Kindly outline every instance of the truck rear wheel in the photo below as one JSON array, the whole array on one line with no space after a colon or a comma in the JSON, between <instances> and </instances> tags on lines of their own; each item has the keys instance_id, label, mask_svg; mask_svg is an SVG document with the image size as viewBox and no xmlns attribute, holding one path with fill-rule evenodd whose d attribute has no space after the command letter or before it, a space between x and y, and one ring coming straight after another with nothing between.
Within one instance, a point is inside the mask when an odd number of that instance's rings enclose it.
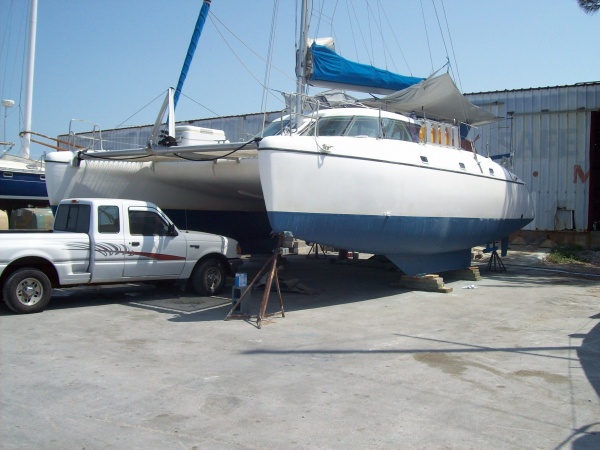
<instances>
[{"instance_id":1,"label":"truck rear wheel","mask_svg":"<svg viewBox=\"0 0 600 450\"><path fill-rule=\"evenodd\" d=\"M3 298L8 307L15 312L20 313L34 313L41 312L47 305L51 297L51 284L47 276L41 270L29 268L24 268L16 271L9 276L6 281L3 288Z\"/></svg>"},{"instance_id":2,"label":"truck rear wheel","mask_svg":"<svg viewBox=\"0 0 600 450\"><path fill-rule=\"evenodd\" d=\"M225 284L226 278L225 270L221 262L211 258L203 262L194 269L191 278L191 283L194 291L198 294L208 296L217 294L222 291Z\"/></svg>"}]
</instances>

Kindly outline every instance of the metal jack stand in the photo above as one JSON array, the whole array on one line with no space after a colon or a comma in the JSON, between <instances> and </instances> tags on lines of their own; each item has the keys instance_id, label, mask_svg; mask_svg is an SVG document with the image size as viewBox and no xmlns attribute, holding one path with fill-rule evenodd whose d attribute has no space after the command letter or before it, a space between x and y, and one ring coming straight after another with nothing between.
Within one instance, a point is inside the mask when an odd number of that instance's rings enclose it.
<instances>
[{"instance_id":1,"label":"metal jack stand","mask_svg":"<svg viewBox=\"0 0 600 450\"><path fill-rule=\"evenodd\" d=\"M317 243L313 243L306 257L309 258L312 252L314 252L314 258L316 259L323 258L327 258L325 249L322 245ZM321 257L319 254L319 248L320 248L322 255Z\"/></svg>"},{"instance_id":2,"label":"metal jack stand","mask_svg":"<svg viewBox=\"0 0 600 450\"><path fill-rule=\"evenodd\" d=\"M491 253L489 261L487 267L488 271L502 272L507 271L500 257L497 252L497 248L494 242L494 246L491 249Z\"/></svg>"},{"instance_id":3,"label":"metal jack stand","mask_svg":"<svg viewBox=\"0 0 600 450\"><path fill-rule=\"evenodd\" d=\"M278 279L277 266L277 258L281 251L281 246L283 239L283 234L279 235L278 247L271 257L264 265L252 281L246 288L232 308L224 320L235 319L251 319L256 317L257 321L257 328L261 329L263 318L270 317L279 314L285 317L282 297ZM269 271L265 286L265 290L258 315L254 316L250 314L240 314L234 313L246 295L260 279L267 269ZM266 314L266 310L272 285L273 279L275 280L281 311Z\"/></svg>"}]
</instances>

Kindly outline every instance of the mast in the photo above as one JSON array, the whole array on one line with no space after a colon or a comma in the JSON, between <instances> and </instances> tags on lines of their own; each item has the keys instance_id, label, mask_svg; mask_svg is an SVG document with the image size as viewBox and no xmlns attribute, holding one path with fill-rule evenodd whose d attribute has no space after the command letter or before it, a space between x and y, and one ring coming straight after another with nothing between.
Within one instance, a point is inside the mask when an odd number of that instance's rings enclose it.
<instances>
[{"instance_id":1,"label":"mast","mask_svg":"<svg viewBox=\"0 0 600 450\"><path fill-rule=\"evenodd\" d=\"M32 119L32 108L33 92L34 70L35 52L36 40L37 14L37 0L31 0L30 5L29 25L28 44L26 79L25 94L24 117L24 131L22 143L21 155L25 158L30 158L30 148L31 138L28 132L31 131Z\"/></svg>"},{"instance_id":2,"label":"mast","mask_svg":"<svg viewBox=\"0 0 600 450\"><path fill-rule=\"evenodd\" d=\"M186 56L174 95L174 107L176 107L182 88L188 72L205 22L208 15L211 3L211 0L204 0L199 15L188 49Z\"/></svg>"},{"instance_id":3,"label":"mast","mask_svg":"<svg viewBox=\"0 0 600 450\"><path fill-rule=\"evenodd\" d=\"M301 19L298 40L296 58L296 74L297 78L296 87L296 123L299 123L299 116L302 112L303 95L305 92L305 61L307 49L307 42L309 26L310 22L309 17L309 12L311 8L311 0L303 0L301 10Z\"/></svg>"}]
</instances>

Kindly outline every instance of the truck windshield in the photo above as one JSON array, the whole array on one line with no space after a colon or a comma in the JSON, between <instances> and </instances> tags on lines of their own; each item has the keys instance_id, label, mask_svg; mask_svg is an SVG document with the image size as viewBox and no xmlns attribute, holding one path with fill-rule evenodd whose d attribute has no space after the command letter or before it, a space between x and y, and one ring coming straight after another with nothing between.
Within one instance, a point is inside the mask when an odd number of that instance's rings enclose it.
<instances>
[{"instance_id":1,"label":"truck windshield","mask_svg":"<svg viewBox=\"0 0 600 450\"><path fill-rule=\"evenodd\" d=\"M89 232L90 218L90 205L78 204L61 204L58 208L54 224L54 231L63 231L85 233Z\"/></svg>"}]
</instances>

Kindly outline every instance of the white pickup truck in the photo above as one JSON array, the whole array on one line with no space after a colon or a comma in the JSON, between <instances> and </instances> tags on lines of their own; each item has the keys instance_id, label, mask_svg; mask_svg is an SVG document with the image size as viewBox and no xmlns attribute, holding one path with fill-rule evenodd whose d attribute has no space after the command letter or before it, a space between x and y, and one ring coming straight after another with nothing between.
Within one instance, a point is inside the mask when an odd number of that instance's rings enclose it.
<instances>
[{"instance_id":1,"label":"white pickup truck","mask_svg":"<svg viewBox=\"0 0 600 450\"><path fill-rule=\"evenodd\" d=\"M52 287L65 287L78 285L138 282L173 282L184 279L199 295L211 295L219 293L223 289L226 276L233 273L235 265L241 261L237 241L222 236L192 231L180 231L156 205L142 201L96 198L65 199L58 205L53 230L49 232L0 232L0 284L4 301L11 310L18 313L33 313L42 311L50 301Z\"/></svg>"}]
</instances>

